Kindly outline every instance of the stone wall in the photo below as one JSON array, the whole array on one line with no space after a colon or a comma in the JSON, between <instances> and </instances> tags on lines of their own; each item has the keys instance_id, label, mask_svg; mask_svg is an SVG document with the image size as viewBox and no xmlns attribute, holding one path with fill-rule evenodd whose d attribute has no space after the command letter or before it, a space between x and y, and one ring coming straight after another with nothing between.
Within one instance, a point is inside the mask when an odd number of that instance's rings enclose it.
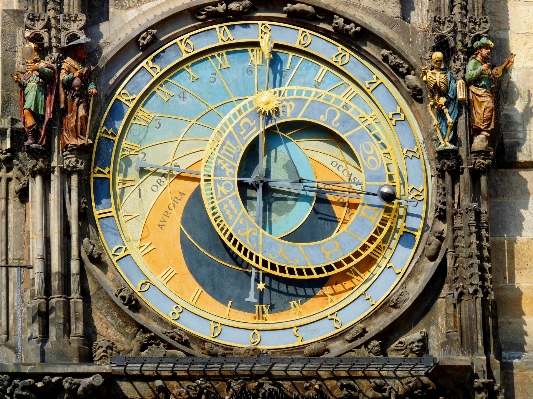
<instances>
[{"instance_id":1,"label":"stone wall","mask_svg":"<svg viewBox=\"0 0 533 399\"><path fill-rule=\"evenodd\" d=\"M498 303L499 329L503 354L502 370L508 398L529 398L531 393L530 382L533 377L533 203L531 196L533 189L533 170L529 169L533 164L533 80L531 74L533 43L533 2L529 0L506 1L498 0L489 0L485 6L493 27L492 38L496 45L493 60L497 65L512 52L516 54L515 63L508 77L502 82L501 99L502 118L500 122L502 145L497 149L500 169L492 171L490 180L491 194L491 213L492 259L496 299Z\"/></svg>"}]
</instances>

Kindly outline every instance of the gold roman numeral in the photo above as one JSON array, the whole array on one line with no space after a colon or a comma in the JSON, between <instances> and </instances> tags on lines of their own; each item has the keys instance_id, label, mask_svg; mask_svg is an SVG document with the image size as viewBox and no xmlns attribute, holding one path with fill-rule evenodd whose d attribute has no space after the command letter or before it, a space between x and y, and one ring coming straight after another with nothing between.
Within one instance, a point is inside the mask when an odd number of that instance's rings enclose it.
<instances>
[{"instance_id":1,"label":"gold roman numeral","mask_svg":"<svg viewBox=\"0 0 533 399\"><path fill-rule=\"evenodd\" d=\"M315 77L315 79L314 79L317 83L321 83L324 77L327 72L327 70L325 67L321 67L321 68Z\"/></svg>"},{"instance_id":2,"label":"gold roman numeral","mask_svg":"<svg viewBox=\"0 0 533 399\"><path fill-rule=\"evenodd\" d=\"M190 76L190 81L193 82L199 79L197 75L195 75L191 68L191 67L190 63L188 66L184 66L183 68Z\"/></svg>"},{"instance_id":3,"label":"gold roman numeral","mask_svg":"<svg viewBox=\"0 0 533 399\"><path fill-rule=\"evenodd\" d=\"M130 156L137 156L141 148L142 147L138 144L125 141L124 141L121 147L120 158L120 160Z\"/></svg>"},{"instance_id":4,"label":"gold roman numeral","mask_svg":"<svg viewBox=\"0 0 533 399\"><path fill-rule=\"evenodd\" d=\"M143 244L139 244L139 245L138 249L141 256L144 256L150 252L156 249L156 247L152 245L152 244L150 241L149 243Z\"/></svg>"},{"instance_id":5,"label":"gold roman numeral","mask_svg":"<svg viewBox=\"0 0 533 399\"><path fill-rule=\"evenodd\" d=\"M189 302L193 303L191 304L196 304L196 303L198 300L203 291L201 288L196 288L194 292L191 297Z\"/></svg>"},{"instance_id":6,"label":"gold roman numeral","mask_svg":"<svg viewBox=\"0 0 533 399\"><path fill-rule=\"evenodd\" d=\"M270 305L256 305L255 308L256 308L255 317L255 321L260 322L264 322L269 320L269 315Z\"/></svg>"},{"instance_id":7,"label":"gold roman numeral","mask_svg":"<svg viewBox=\"0 0 533 399\"><path fill-rule=\"evenodd\" d=\"M292 311L295 318L301 317L303 315L303 311L301 307L301 299L293 301L290 301L290 306Z\"/></svg>"},{"instance_id":8,"label":"gold roman numeral","mask_svg":"<svg viewBox=\"0 0 533 399\"><path fill-rule=\"evenodd\" d=\"M120 189L124 189L135 185L135 178L131 178L119 177L118 180L117 188Z\"/></svg>"},{"instance_id":9,"label":"gold roman numeral","mask_svg":"<svg viewBox=\"0 0 533 399\"><path fill-rule=\"evenodd\" d=\"M158 277L164 284L168 284L168 282L178 273L170 266L168 266Z\"/></svg>"},{"instance_id":10,"label":"gold roman numeral","mask_svg":"<svg viewBox=\"0 0 533 399\"><path fill-rule=\"evenodd\" d=\"M221 52L214 55L218 63L218 70L230 68L230 64L226 52Z\"/></svg>"},{"instance_id":11,"label":"gold roman numeral","mask_svg":"<svg viewBox=\"0 0 533 399\"><path fill-rule=\"evenodd\" d=\"M143 126L147 126L151 123L155 116L155 115L143 108L139 108L135 115L134 119L132 123L137 124Z\"/></svg>"},{"instance_id":12,"label":"gold roman numeral","mask_svg":"<svg viewBox=\"0 0 533 399\"><path fill-rule=\"evenodd\" d=\"M263 52L259 49L248 49L248 50L250 57L250 61L248 65L250 66L254 65L255 66L262 66L263 64Z\"/></svg>"},{"instance_id":13,"label":"gold roman numeral","mask_svg":"<svg viewBox=\"0 0 533 399\"><path fill-rule=\"evenodd\" d=\"M174 93L164 87L163 83L156 88L156 94L160 96L163 100L165 102L167 102L170 98L174 96Z\"/></svg>"}]
</instances>

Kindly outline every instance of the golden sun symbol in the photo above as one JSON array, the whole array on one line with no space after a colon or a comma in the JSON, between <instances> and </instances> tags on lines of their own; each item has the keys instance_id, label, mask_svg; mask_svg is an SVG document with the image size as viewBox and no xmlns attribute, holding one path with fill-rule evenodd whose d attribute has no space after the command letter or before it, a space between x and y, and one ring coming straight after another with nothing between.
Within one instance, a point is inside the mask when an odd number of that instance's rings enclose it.
<instances>
[{"instance_id":1,"label":"golden sun symbol","mask_svg":"<svg viewBox=\"0 0 533 399\"><path fill-rule=\"evenodd\" d=\"M253 100L254 105L260 113L266 113L270 114L274 116L275 112L281 105L277 97L272 90L268 90L261 92L254 95Z\"/></svg>"}]
</instances>

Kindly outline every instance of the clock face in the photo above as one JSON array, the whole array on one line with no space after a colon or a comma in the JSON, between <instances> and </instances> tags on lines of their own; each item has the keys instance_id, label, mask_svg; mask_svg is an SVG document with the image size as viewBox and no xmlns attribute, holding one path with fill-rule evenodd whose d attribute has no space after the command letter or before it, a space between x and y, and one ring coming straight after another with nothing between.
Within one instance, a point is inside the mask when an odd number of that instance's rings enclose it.
<instances>
[{"instance_id":1,"label":"clock face","mask_svg":"<svg viewBox=\"0 0 533 399\"><path fill-rule=\"evenodd\" d=\"M118 271L146 303L176 325L203 338L228 345L284 348L306 344L336 334L371 313L403 277L413 260L425 221L429 195L423 146L411 113L391 83L360 55L319 34L285 24L248 22L216 25L182 36L149 56L125 81L109 104L97 135L92 162L91 185L94 216L103 242ZM382 185L391 185L402 199L386 204L376 195Z\"/></svg>"}]
</instances>

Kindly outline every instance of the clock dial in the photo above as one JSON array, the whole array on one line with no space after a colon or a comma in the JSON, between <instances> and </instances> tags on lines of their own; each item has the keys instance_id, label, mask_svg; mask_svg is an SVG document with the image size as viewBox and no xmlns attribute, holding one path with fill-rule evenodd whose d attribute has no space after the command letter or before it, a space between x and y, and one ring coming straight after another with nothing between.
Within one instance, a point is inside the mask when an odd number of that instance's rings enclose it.
<instances>
[{"instance_id":1,"label":"clock dial","mask_svg":"<svg viewBox=\"0 0 533 399\"><path fill-rule=\"evenodd\" d=\"M93 154L91 184L94 216L103 242L118 271L146 303L168 320L205 339L236 346L287 347L302 345L340 332L373 311L404 275L415 254L424 224L429 197L424 152L414 120L403 100L381 73L361 56L314 32L283 24L248 22L212 26L180 37L149 56L124 83L111 100L98 131ZM385 204L375 194L381 185L390 184L404 200ZM269 34L273 42L272 59L260 49L259 40Z\"/></svg>"}]
</instances>

